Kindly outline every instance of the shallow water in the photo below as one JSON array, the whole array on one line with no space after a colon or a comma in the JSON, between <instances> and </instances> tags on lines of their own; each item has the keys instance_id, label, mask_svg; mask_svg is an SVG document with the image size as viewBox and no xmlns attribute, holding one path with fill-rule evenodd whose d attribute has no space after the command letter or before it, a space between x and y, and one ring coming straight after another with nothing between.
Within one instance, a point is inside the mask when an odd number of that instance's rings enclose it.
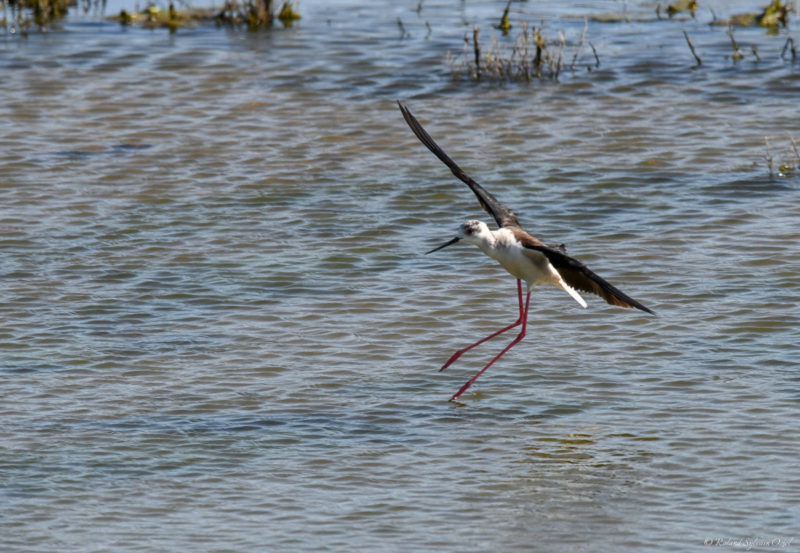
<instances>
[{"instance_id":1,"label":"shallow water","mask_svg":"<svg viewBox=\"0 0 800 553\"><path fill-rule=\"evenodd\" d=\"M798 468L800 193L796 171L770 179L765 136L777 165L794 162L789 136L800 139L797 123L800 65L779 57L787 36L798 38L796 24L775 36L760 29L736 29L736 41L760 52L734 64L725 28L708 27L708 11L693 21L654 21L650 4L589 2L568 10L559 3L515 3L511 21L544 22L548 37L564 30L570 59L586 15L626 10L651 20L624 24L588 24L601 67L584 44L576 69L544 82L495 84L454 80L445 55L461 56L463 37L477 22L488 44L505 1L478 6L448 2L371 7L302 1L300 24L259 34L207 28L153 32L75 18L61 30L2 42L0 205L0 496L3 551L689 551L709 549L797 550L800 491ZM467 218L489 219L466 188L412 136L394 100L404 98L428 130L469 173L517 212L526 228L548 243L566 243L570 253L659 314L655 317L608 306L592 295L586 310L557 289L535 290L527 337L489 370L455 405L446 400L511 338L500 338L469 353L444 373L435 372L453 351L511 321L516 315L515 281L476 249L466 245L423 256ZM687 29L705 64L696 69L680 30ZM715 4L718 17L750 4Z\"/></svg>"}]
</instances>

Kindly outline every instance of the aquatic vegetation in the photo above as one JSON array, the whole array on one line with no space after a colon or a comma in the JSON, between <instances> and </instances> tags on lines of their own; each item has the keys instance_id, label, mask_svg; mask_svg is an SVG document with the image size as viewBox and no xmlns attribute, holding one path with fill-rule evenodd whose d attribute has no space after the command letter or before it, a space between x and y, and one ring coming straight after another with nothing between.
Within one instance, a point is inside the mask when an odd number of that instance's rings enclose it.
<instances>
[{"instance_id":1,"label":"aquatic vegetation","mask_svg":"<svg viewBox=\"0 0 800 553\"><path fill-rule=\"evenodd\" d=\"M770 147L770 142L768 137L764 138L766 150L764 157L768 167L770 178L781 177L791 177L800 173L800 152L796 141L793 136L789 135L790 145L785 148L782 162L776 162Z\"/></svg>"},{"instance_id":2,"label":"aquatic vegetation","mask_svg":"<svg viewBox=\"0 0 800 553\"><path fill-rule=\"evenodd\" d=\"M508 0L507 4L501 17L501 21L497 27L506 36L512 27L509 18L509 13L512 0Z\"/></svg>"},{"instance_id":3,"label":"aquatic vegetation","mask_svg":"<svg viewBox=\"0 0 800 553\"><path fill-rule=\"evenodd\" d=\"M635 19L624 13L621 14L617 13L603 13L599 14L595 14L588 17L589 20L593 22L604 23L629 23L635 20Z\"/></svg>"},{"instance_id":4,"label":"aquatic vegetation","mask_svg":"<svg viewBox=\"0 0 800 553\"><path fill-rule=\"evenodd\" d=\"M716 26L762 26L773 32L777 32L778 28L787 26L789 14L793 8L792 2L788 3L779 0L773 0L759 12L741 13L722 19L717 19L713 9L709 8L713 18L709 24ZM625 9L620 13L607 13L590 15L588 19L593 22L604 23L630 23L635 21L643 22L655 19L662 20L664 12L671 19L675 18L680 19L681 14L687 14L694 18L700 5L699 0L676 0L664 8L661 3L657 4L655 10L655 18L647 15L639 9L632 14Z\"/></svg>"},{"instance_id":5,"label":"aquatic vegetation","mask_svg":"<svg viewBox=\"0 0 800 553\"><path fill-rule=\"evenodd\" d=\"M279 12L277 17L281 22L285 24L289 24L293 21L301 19L300 15L293 7L290 2L284 2Z\"/></svg>"},{"instance_id":6,"label":"aquatic vegetation","mask_svg":"<svg viewBox=\"0 0 800 553\"><path fill-rule=\"evenodd\" d=\"M153 4L148 5L145 9L135 12L129 12L125 9L121 10L118 16L111 17L112 20L118 21L123 25L138 25L148 28L167 28L172 32L187 25L208 23L214 21L217 13L211 8L195 8L179 10L175 9L174 4L170 2L166 11Z\"/></svg>"},{"instance_id":7,"label":"aquatic vegetation","mask_svg":"<svg viewBox=\"0 0 800 553\"><path fill-rule=\"evenodd\" d=\"M272 0L249 0L242 2L235 0L226 0L222 9L208 8L190 8L177 10L171 1L167 10L162 10L155 4L150 4L143 10L136 12L129 12L123 9L118 15L111 18L125 25L138 25L149 28L167 28L173 31L180 27L193 25L217 23L236 26L246 26L252 29L256 29L271 26L276 18L288 27L292 22L302 18L289 1L283 3L276 17L274 12Z\"/></svg>"},{"instance_id":8,"label":"aquatic vegetation","mask_svg":"<svg viewBox=\"0 0 800 553\"><path fill-rule=\"evenodd\" d=\"M730 39L732 51L731 59L736 62L745 57L745 55L738 45L735 39L734 34L733 27L729 25L727 32Z\"/></svg>"},{"instance_id":9,"label":"aquatic vegetation","mask_svg":"<svg viewBox=\"0 0 800 553\"><path fill-rule=\"evenodd\" d=\"M726 59L730 59L735 63L746 58L747 54L739 45L735 37L733 25L729 25L726 34L728 35L731 47L731 52L730 56L725 56ZM797 54L793 39L789 36L784 44L780 55L781 59L786 60L788 55L793 63L797 60ZM697 63L695 68L702 66L703 62L696 50L686 30L682 30L691 52ZM754 58L756 63L763 61L755 44L750 44L749 48Z\"/></svg>"},{"instance_id":10,"label":"aquatic vegetation","mask_svg":"<svg viewBox=\"0 0 800 553\"><path fill-rule=\"evenodd\" d=\"M694 18L696 10L699 4L697 0L678 0L667 6L666 10L669 17L671 18L676 15L685 12L687 12ZM658 8L660 11L660 4Z\"/></svg>"},{"instance_id":11,"label":"aquatic vegetation","mask_svg":"<svg viewBox=\"0 0 800 553\"><path fill-rule=\"evenodd\" d=\"M691 40L686 30L683 30L683 33L691 52L695 59L697 63L696 67L700 67L702 64L702 60L697 53Z\"/></svg>"},{"instance_id":12,"label":"aquatic vegetation","mask_svg":"<svg viewBox=\"0 0 800 553\"><path fill-rule=\"evenodd\" d=\"M786 4L778 0L773 0L770 4L763 9L760 13L746 13L736 14L726 19L712 21L711 25L738 26L762 26L774 31L777 31L779 27L787 27L789 10Z\"/></svg>"},{"instance_id":13,"label":"aquatic vegetation","mask_svg":"<svg viewBox=\"0 0 800 553\"><path fill-rule=\"evenodd\" d=\"M22 32L32 25L40 28L44 28L66 16L68 9L77 5L77 0L8 0L4 5L4 13L3 24L7 31L13 33L17 28ZM91 3L87 3L90 8Z\"/></svg>"},{"instance_id":14,"label":"aquatic vegetation","mask_svg":"<svg viewBox=\"0 0 800 553\"><path fill-rule=\"evenodd\" d=\"M286 26L290 25L301 17L288 0L284 2L275 17L273 0L227 0L217 16L217 20L223 24L239 26L244 25L252 29L256 29L271 26L276 18Z\"/></svg>"},{"instance_id":15,"label":"aquatic vegetation","mask_svg":"<svg viewBox=\"0 0 800 553\"><path fill-rule=\"evenodd\" d=\"M448 52L448 59L453 77L457 79L464 77L472 80L529 82L533 79L557 79L560 72L565 66L563 59L567 41L563 33L559 33L557 40L550 41L545 36L543 28L531 27L526 23L521 23L521 30L510 44L501 45L496 37L492 37L490 48L484 50L480 40L480 29L475 25L471 38L469 34L464 35L464 44L462 56L455 58ZM577 46L569 68L573 69L585 41L585 37L588 26L587 22ZM596 62L595 67L599 66L599 58L593 45L590 43Z\"/></svg>"},{"instance_id":16,"label":"aquatic vegetation","mask_svg":"<svg viewBox=\"0 0 800 553\"><path fill-rule=\"evenodd\" d=\"M758 24L762 26L769 27L780 25L786 28L788 17L788 7L779 0L774 0L771 4L764 9L757 19Z\"/></svg>"},{"instance_id":17,"label":"aquatic vegetation","mask_svg":"<svg viewBox=\"0 0 800 553\"><path fill-rule=\"evenodd\" d=\"M796 48L792 37L788 37L784 44L781 54L781 58L785 60L788 52L790 54L792 63L796 61L798 57Z\"/></svg>"}]
</instances>

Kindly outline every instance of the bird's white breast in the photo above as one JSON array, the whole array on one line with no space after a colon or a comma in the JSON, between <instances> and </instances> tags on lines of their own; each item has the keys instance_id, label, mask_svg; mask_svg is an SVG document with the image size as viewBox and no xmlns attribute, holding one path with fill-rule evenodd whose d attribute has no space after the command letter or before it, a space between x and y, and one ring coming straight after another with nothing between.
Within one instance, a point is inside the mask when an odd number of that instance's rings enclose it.
<instances>
[{"instance_id":1,"label":"bird's white breast","mask_svg":"<svg viewBox=\"0 0 800 553\"><path fill-rule=\"evenodd\" d=\"M486 244L486 248L482 247L485 253L496 260L511 274L517 278L526 281L529 286L548 284L552 285L558 278L558 274L544 255L534 250L526 249L516 238L511 230L502 228L492 232L495 241Z\"/></svg>"}]
</instances>

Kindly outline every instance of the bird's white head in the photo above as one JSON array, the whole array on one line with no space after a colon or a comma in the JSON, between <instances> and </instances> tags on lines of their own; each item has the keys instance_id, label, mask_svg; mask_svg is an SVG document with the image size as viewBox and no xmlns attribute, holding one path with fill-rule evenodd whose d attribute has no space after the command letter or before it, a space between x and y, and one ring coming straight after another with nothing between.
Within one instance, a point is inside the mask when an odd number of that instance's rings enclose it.
<instances>
[{"instance_id":1,"label":"bird's white head","mask_svg":"<svg viewBox=\"0 0 800 553\"><path fill-rule=\"evenodd\" d=\"M457 237L465 242L478 245L482 241L487 239L492 234L487 224L479 220L468 220L459 226Z\"/></svg>"},{"instance_id":2,"label":"bird's white head","mask_svg":"<svg viewBox=\"0 0 800 553\"><path fill-rule=\"evenodd\" d=\"M461 241L477 245L491 237L491 231L487 225L483 222L478 220L468 220L460 225L456 236L449 241L425 253L428 254L434 252Z\"/></svg>"}]
</instances>

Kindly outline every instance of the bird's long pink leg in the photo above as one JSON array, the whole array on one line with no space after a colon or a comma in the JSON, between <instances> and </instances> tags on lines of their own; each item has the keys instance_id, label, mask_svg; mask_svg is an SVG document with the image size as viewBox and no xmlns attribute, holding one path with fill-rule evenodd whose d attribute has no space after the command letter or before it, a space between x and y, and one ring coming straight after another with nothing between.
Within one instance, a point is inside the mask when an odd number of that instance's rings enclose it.
<instances>
[{"instance_id":1,"label":"bird's long pink leg","mask_svg":"<svg viewBox=\"0 0 800 553\"><path fill-rule=\"evenodd\" d=\"M490 366L506 353L506 352L523 339L526 333L526 327L531 290L527 295L524 310L521 314L521 320L522 328L518 336L495 357L471 379L462 386L457 393L452 396L450 401L454 401L472 385Z\"/></svg>"},{"instance_id":2,"label":"bird's long pink leg","mask_svg":"<svg viewBox=\"0 0 800 553\"><path fill-rule=\"evenodd\" d=\"M520 312L518 320L510 325L466 347L455 352L441 368L439 372L443 371L447 368L466 352L479 345L523 323L523 316L526 312L523 306L521 280L517 279L519 307Z\"/></svg>"}]
</instances>

